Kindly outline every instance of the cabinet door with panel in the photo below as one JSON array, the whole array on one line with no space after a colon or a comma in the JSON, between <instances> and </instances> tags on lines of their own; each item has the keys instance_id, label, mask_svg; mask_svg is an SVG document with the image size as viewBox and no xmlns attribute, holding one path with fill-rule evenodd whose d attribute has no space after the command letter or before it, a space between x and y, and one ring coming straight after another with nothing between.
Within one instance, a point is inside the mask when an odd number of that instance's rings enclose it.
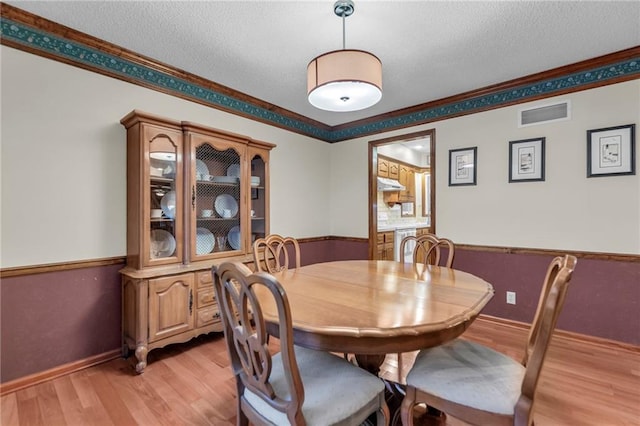
<instances>
[{"instance_id":1,"label":"cabinet door with panel","mask_svg":"<svg viewBox=\"0 0 640 426\"><path fill-rule=\"evenodd\" d=\"M388 177L391 179L399 180L399 172L400 174L399 164L391 161L388 161Z\"/></svg>"},{"instance_id":2,"label":"cabinet door with panel","mask_svg":"<svg viewBox=\"0 0 640 426\"><path fill-rule=\"evenodd\" d=\"M191 330L194 326L194 275L190 273L176 276L168 276L149 280L149 343Z\"/></svg>"},{"instance_id":3,"label":"cabinet door with panel","mask_svg":"<svg viewBox=\"0 0 640 426\"><path fill-rule=\"evenodd\" d=\"M414 202L416 199L416 173L414 169L410 167L407 173L407 189L406 189L408 201Z\"/></svg>"},{"instance_id":4,"label":"cabinet door with panel","mask_svg":"<svg viewBox=\"0 0 640 426\"><path fill-rule=\"evenodd\" d=\"M388 178L389 176L389 164L388 160L378 157L377 174L377 176L382 177Z\"/></svg>"},{"instance_id":5,"label":"cabinet door with panel","mask_svg":"<svg viewBox=\"0 0 640 426\"><path fill-rule=\"evenodd\" d=\"M411 167L407 165L399 165L399 182L406 188L400 192L399 197L400 202L415 202L415 170Z\"/></svg>"},{"instance_id":6,"label":"cabinet door with panel","mask_svg":"<svg viewBox=\"0 0 640 426\"><path fill-rule=\"evenodd\" d=\"M268 219L269 207L269 146L257 141L251 141L248 147L248 155L250 162L250 212L249 216L250 222L250 234L247 244L250 248L254 241L259 238L264 238L269 232L269 223Z\"/></svg>"},{"instance_id":7,"label":"cabinet door with panel","mask_svg":"<svg viewBox=\"0 0 640 426\"><path fill-rule=\"evenodd\" d=\"M247 251L247 246L243 242L242 236L246 234L247 203L246 184L248 180L246 156L246 143L241 139L215 133L189 124L185 136L188 149L189 180L190 184L186 192L191 194L187 209L189 213L189 259L196 261L223 257Z\"/></svg>"},{"instance_id":8,"label":"cabinet door with panel","mask_svg":"<svg viewBox=\"0 0 640 426\"><path fill-rule=\"evenodd\" d=\"M394 232L393 231L389 232L379 232L377 235L377 248L376 255L378 260L394 260Z\"/></svg>"},{"instance_id":9,"label":"cabinet door with panel","mask_svg":"<svg viewBox=\"0 0 640 426\"><path fill-rule=\"evenodd\" d=\"M179 207L182 203L183 165L182 160L183 140L181 128L177 122L148 115L141 115L135 111L122 119L122 123L127 129L127 264L138 269L174 263L181 263L183 259L183 213Z\"/></svg>"}]
</instances>

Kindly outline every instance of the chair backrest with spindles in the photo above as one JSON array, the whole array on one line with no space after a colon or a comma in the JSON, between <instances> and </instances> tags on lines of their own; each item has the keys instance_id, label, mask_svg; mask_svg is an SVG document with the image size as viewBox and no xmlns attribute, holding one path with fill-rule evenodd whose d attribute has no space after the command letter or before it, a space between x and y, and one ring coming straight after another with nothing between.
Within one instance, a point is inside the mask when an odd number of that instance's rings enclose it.
<instances>
[{"instance_id":1,"label":"chair backrest with spindles","mask_svg":"<svg viewBox=\"0 0 640 426\"><path fill-rule=\"evenodd\" d=\"M265 271L271 273L279 272L288 269L292 266L296 268L300 268L300 250L299 245L296 239L292 237L283 237L277 234L272 234L262 238L257 239L253 244L253 255L256 271Z\"/></svg>"},{"instance_id":2,"label":"chair backrest with spindles","mask_svg":"<svg viewBox=\"0 0 640 426\"><path fill-rule=\"evenodd\" d=\"M400 248L400 253L404 253L406 244L411 241L415 241L415 246L413 252L413 263L416 264L418 263L441 266L452 267L455 255L455 245L451 240L444 238L440 238L432 234L425 234L418 236L410 236L406 237L401 241ZM446 250L447 254L446 259L442 256L442 250ZM444 265L440 265L442 259Z\"/></svg>"},{"instance_id":3,"label":"chair backrest with spindles","mask_svg":"<svg viewBox=\"0 0 640 426\"><path fill-rule=\"evenodd\" d=\"M219 305L227 348L230 354L232 370L236 379L237 392L243 410L252 423L265 424L270 423L258 410L244 399L246 389L257 395L270 406L286 414L291 425L305 424L301 408L304 401L304 390L294 351L291 313L287 296L279 282L272 276L264 272L253 273L243 264L236 262L227 262L213 268L214 288ZM268 334L256 292L265 290L270 293L277 308L281 358L283 365L284 380L277 395L270 381L272 367L272 357L268 348Z\"/></svg>"},{"instance_id":4,"label":"chair backrest with spindles","mask_svg":"<svg viewBox=\"0 0 640 426\"><path fill-rule=\"evenodd\" d=\"M563 307L569 283L577 262L576 256L566 255L554 258L548 268L541 292L537 310L530 329L526 350L522 363L526 368L521 389L521 395L516 405L515 414L515 424L529 424L532 419L535 394L540 374L558 318Z\"/></svg>"}]
</instances>

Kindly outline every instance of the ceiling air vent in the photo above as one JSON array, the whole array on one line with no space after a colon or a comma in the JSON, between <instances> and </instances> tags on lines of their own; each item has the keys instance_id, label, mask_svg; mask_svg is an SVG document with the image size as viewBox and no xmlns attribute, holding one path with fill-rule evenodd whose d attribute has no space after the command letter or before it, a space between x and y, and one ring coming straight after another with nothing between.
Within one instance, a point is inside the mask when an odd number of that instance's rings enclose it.
<instances>
[{"instance_id":1,"label":"ceiling air vent","mask_svg":"<svg viewBox=\"0 0 640 426\"><path fill-rule=\"evenodd\" d=\"M519 119L518 126L522 127L570 119L570 105L569 101L563 101L563 102L538 106L537 107L519 110Z\"/></svg>"}]
</instances>

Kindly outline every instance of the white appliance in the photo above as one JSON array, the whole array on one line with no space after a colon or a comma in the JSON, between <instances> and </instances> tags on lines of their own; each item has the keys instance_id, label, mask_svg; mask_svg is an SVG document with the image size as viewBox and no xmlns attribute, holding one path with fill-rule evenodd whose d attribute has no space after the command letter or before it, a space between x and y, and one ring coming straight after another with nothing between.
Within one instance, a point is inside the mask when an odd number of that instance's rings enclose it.
<instances>
[{"instance_id":1,"label":"white appliance","mask_svg":"<svg viewBox=\"0 0 640 426\"><path fill-rule=\"evenodd\" d=\"M397 180L381 177L377 177L377 181L378 183L377 187L378 191L399 191L407 189Z\"/></svg>"},{"instance_id":2,"label":"white appliance","mask_svg":"<svg viewBox=\"0 0 640 426\"><path fill-rule=\"evenodd\" d=\"M394 261L401 261L405 263L411 263L413 260L413 251L415 247L415 241L413 240L409 241L405 246L404 253L400 253L400 248L401 242L405 237L410 236L416 236L416 228L406 228L402 229L396 229L394 236Z\"/></svg>"}]
</instances>

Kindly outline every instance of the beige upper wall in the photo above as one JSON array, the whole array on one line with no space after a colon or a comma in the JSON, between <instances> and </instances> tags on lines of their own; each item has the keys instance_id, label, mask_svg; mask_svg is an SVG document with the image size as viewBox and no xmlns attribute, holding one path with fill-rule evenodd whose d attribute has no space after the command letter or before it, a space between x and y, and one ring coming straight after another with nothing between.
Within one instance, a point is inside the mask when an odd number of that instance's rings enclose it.
<instances>
[{"instance_id":1,"label":"beige upper wall","mask_svg":"<svg viewBox=\"0 0 640 426\"><path fill-rule=\"evenodd\" d=\"M622 253L640 253L640 175L587 178L586 163L587 155L586 130L640 123L640 81L636 81L585 91L553 99L570 99L572 108L571 120L521 128L517 128L517 110L523 106L501 109L473 116L448 121L437 127L437 154L440 159L446 158L450 147L478 146L478 187L447 188L447 167L438 169L438 228L458 241L520 247L549 248ZM545 136L546 158L545 182L508 183L508 141ZM532 106L544 102L523 105Z\"/></svg>"},{"instance_id":2,"label":"beige upper wall","mask_svg":"<svg viewBox=\"0 0 640 426\"><path fill-rule=\"evenodd\" d=\"M559 97L572 100L573 116L571 121L519 129L516 125L516 112L522 105L500 109L332 145L80 69L1 46L1 216L1 268L125 255L126 247L125 132L118 120L134 108L175 119L192 121L277 144L271 155L271 231L300 238L329 235L368 237L368 141L431 128L436 128L437 153L437 231L463 243L640 254L640 175L586 179L586 129L640 122L640 80ZM507 184L508 141L538 136L547 137L547 170L545 182ZM447 187L448 149L469 146L479 146L478 185L474 187Z\"/></svg>"},{"instance_id":3,"label":"beige upper wall","mask_svg":"<svg viewBox=\"0 0 640 426\"><path fill-rule=\"evenodd\" d=\"M329 190L328 171L330 145L326 143L94 73L2 46L1 51L1 203L1 267L43 264L126 255L126 134L119 120L134 108L178 120L187 120L277 144L271 155L271 231L301 237L329 235L329 214L317 214L328 209Z\"/></svg>"},{"instance_id":4,"label":"beige upper wall","mask_svg":"<svg viewBox=\"0 0 640 426\"><path fill-rule=\"evenodd\" d=\"M461 243L487 245L640 254L640 175L586 178L586 130L640 123L640 80L627 82L548 99L456 118L391 133L336 144L331 151L332 172L345 178L347 169L356 183L345 189L339 183L332 183L332 205L339 205L331 219L331 231L333 235L367 236L367 222L362 220L368 209L367 200L363 201L368 188L366 178L368 167L367 157L368 141L432 128L436 129L436 184L437 232ZM535 137L546 137L546 177L545 182L508 183L508 142ZM448 187L448 150L478 146L478 173L476 186ZM571 120L520 128L516 125L518 109L566 99L571 100L572 116ZM636 153L636 171L640 174L638 155Z\"/></svg>"}]
</instances>

